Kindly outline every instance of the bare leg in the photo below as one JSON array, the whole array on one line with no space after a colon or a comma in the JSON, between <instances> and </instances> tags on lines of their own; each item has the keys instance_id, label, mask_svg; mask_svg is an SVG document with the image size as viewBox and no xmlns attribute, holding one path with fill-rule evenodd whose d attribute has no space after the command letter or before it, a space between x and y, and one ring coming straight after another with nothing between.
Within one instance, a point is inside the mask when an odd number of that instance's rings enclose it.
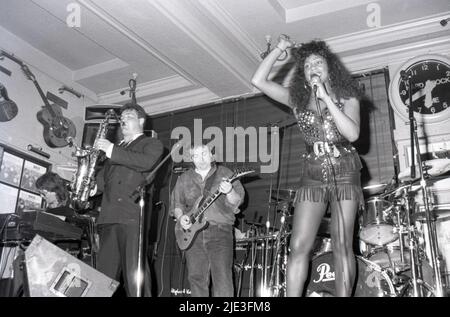
<instances>
[{"instance_id":1,"label":"bare leg","mask_svg":"<svg viewBox=\"0 0 450 317\"><path fill-rule=\"evenodd\" d=\"M297 203L294 214L292 234L290 242L290 252L287 267L287 297L298 297L302 295L305 281L307 277L311 250L313 246L317 232L326 209L327 204L310 202L305 201Z\"/></svg>"},{"instance_id":2,"label":"bare leg","mask_svg":"<svg viewBox=\"0 0 450 317\"><path fill-rule=\"evenodd\" d=\"M346 201L332 202L331 223L331 232L335 272L336 296L345 297L350 297L355 279L356 273L356 264L353 249L353 239L355 219L359 202L347 200Z\"/></svg>"}]
</instances>

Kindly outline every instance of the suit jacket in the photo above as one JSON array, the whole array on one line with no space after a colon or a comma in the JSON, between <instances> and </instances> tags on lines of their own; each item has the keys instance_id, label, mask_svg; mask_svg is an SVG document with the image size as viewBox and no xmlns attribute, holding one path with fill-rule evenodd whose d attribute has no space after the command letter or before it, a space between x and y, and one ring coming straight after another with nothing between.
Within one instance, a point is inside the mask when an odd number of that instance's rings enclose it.
<instances>
[{"instance_id":1,"label":"suit jacket","mask_svg":"<svg viewBox=\"0 0 450 317\"><path fill-rule=\"evenodd\" d=\"M131 193L135 190L138 185L142 183L161 158L163 151L163 145L159 140L142 135L126 146L114 145L110 160L106 160L104 167L99 172L96 178L98 189L103 192L102 203L98 223L120 223L125 224L138 223L140 207L137 201L131 197ZM150 203L147 199L146 204Z\"/></svg>"}]
</instances>

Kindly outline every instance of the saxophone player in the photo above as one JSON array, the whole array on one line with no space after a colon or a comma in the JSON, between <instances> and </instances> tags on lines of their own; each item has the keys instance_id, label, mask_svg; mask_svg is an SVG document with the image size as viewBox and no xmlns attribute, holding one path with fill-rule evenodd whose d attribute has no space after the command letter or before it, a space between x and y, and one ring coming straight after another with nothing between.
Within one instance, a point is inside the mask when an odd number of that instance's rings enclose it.
<instances>
[{"instance_id":1,"label":"saxophone player","mask_svg":"<svg viewBox=\"0 0 450 317\"><path fill-rule=\"evenodd\" d=\"M100 215L97 220L100 246L97 261L97 269L112 278L118 281L123 277L125 291L127 296L134 298L137 294L137 284L136 275L138 264L139 215L140 209L139 205L130 195L137 186L143 182L148 174L161 158L163 151L163 145L159 140L145 136L143 132L146 114L142 107L134 103L127 103L120 110L120 120L123 139L120 143L114 144L106 139L99 139L94 146L105 153L107 158L103 167L97 174L96 179L98 190L103 192ZM149 268L147 258L144 256L145 267L143 296L150 297ZM152 206L148 202L146 206Z\"/></svg>"}]
</instances>

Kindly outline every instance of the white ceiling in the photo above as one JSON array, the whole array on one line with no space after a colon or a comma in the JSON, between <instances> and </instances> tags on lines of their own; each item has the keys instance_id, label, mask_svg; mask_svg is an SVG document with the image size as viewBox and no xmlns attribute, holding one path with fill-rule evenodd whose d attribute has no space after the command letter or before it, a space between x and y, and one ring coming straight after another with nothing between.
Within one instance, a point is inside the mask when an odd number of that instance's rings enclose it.
<instances>
[{"instance_id":1,"label":"white ceiling","mask_svg":"<svg viewBox=\"0 0 450 317\"><path fill-rule=\"evenodd\" d=\"M332 48L352 64L353 71L375 66L361 63L378 51L385 53L376 55L382 60L389 50L398 52L420 42L430 46L450 40L450 26L442 27L439 21L450 16L450 0L207 0L1 0L0 26L17 36L64 67L58 69L67 69L67 74L61 74L60 80L64 82L69 78L91 96L96 96L98 103L124 103L129 96L119 94L121 90L128 88L128 81L136 72L138 86L137 95L139 103L144 106L149 114L155 114L256 92L250 83L250 79L261 59L260 54L266 47L266 35L270 35L275 43L279 34L286 33L298 43L318 38L328 40ZM66 22L73 4L80 7L80 27L69 27Z\"/></svg>"}]
</instances>

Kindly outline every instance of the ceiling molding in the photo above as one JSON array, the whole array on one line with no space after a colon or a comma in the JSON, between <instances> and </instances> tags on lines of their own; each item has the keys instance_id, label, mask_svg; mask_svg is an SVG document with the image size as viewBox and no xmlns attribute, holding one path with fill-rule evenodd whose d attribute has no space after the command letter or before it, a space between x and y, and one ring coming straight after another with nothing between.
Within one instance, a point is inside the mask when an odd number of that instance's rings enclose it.
<instances>
[{"instance_id":1,"label":"ceiling molding","mask_svg":"<svg viewBox=\"0 0 450 317\"><path fill-rule=\"evenodd\" d=\"M175 94L177 90L189 88L197 89L195 85L194 85L183 77L176 75L173 76L149 82L143 83L138 85L136 89L136 94L138 99L142 99L151 98L152 95L173 91ZM120 93L124 89L119 89L103 94L99 94L99 103L120 103L128 101L130 99L128 94L121 95ZM141 102L140 100L140 104L145 104L146 102Z\"/></svg>"},{"instance_id":2,"label":"ceiling molding","mask_svg":"<svg viewBox=\"0 0 450 317\"><path fill-rule=\"evenodd\" d=\"M361 54L347 57L343 57L343 61L350 71L354 73L359 72L368 71L381 68L390 65L403 62L418 55L431 53L448 55L450 51L450 37L441 37L441 38L418 42L411 43L404 45L393 47L380 50L376 50Z\"/></svg>"},{"instance_id":3,"label":"ceiling molding","mask_svg":"<svg viewBox=\"0 0 450 317\"><path fill-rule=\"evenodd\" d=\"M50 57L7 30L0 26L1 49L13 54L19 59L53 79L72 88L85 96L95 102L97 99L97 94L90 90L84 86L79 84L73 80L73 72L68 68L54 59Z\"/></svg>"},{"instance_id":4,"label":"ceiling molding","mask_svg":"<svg viewBox=\"0 0 450 317\"><path fill-rule=\"evenodd\" d=\"M386 43L419 36L420 35L430 35L437 32L445 31L440 24L440 20L447 18L450 14L450 11L442 14L427 17L419 19L378 28L350 34L343 36L328 38L326 41L333 50L338 53L363 48L372 47ZM448 29L449 34L450 36L450 30Z\"/></svg>"},{"instance_id":5,"label":"ceiling molding","mask_svg":"<svg viewBox=\"0 0 450 317\"><path fill-rule=\"evenodd\" d=\"M146 110L147 115L153 115L165 113L169 113L177 110L186 109L204 104L216 100L220 100L219 96L216 95L206 88L201 88L193 89L188 91L159 98L147 100L139 104Z\"/></svg>"},{"instance_id":6,"label":"ceiling molding","mask_svg":"<svg viewBox=\"0 0 450 317\"><path fill-rule=\"evenodd\" d=\"M309 1L301 1L271 0L270 3L275 10L283 18L284 22L289 23L300 21L302 20L340 11L351 8L365 5L374 2L373 0L317 0L313 2Z\"/></svg>"},{"instance_id":7,"label":"ceiling molding","mask_svg":"<svg viewBox=\"0 0 450 317\"><path fill-rule=\"evenodd\" d=\"M105 73L120 69L125 68L129 66L129 64L125 62L118 58L115 58L110 60L90 66L80 69L73 71L73 80L78 81Z\"/></svg>"},{"instance_id":8,"label":"ceiling molding","mask_svg":"<svg viewBox=\"0 0 450 317\"><path fill-rule=\"evenodd\" d=\"M209 27L200 20L199 16L195 16L189 12L193 6L201 5L200 3L174 0L169 1L165 0L151 0L152 4L173 23L178 26L180 30L184 32L204 50L210 54L216 61L222 65L245 87L251 89L251 84L249 80L254 70L248 62L248 52L245 52L244 59L233 49L239 47L236 45L231 50L218 35L229 36L228 32L221 34L213 33ZM217 14L221 10L217 5L213 10ZM251 64L257 65L256 61L252 57ZM211 20L207 22L213 22L217 27L217 21ZM214 7L208 6L209 10Z\"/></svg>"}]
</instances>

